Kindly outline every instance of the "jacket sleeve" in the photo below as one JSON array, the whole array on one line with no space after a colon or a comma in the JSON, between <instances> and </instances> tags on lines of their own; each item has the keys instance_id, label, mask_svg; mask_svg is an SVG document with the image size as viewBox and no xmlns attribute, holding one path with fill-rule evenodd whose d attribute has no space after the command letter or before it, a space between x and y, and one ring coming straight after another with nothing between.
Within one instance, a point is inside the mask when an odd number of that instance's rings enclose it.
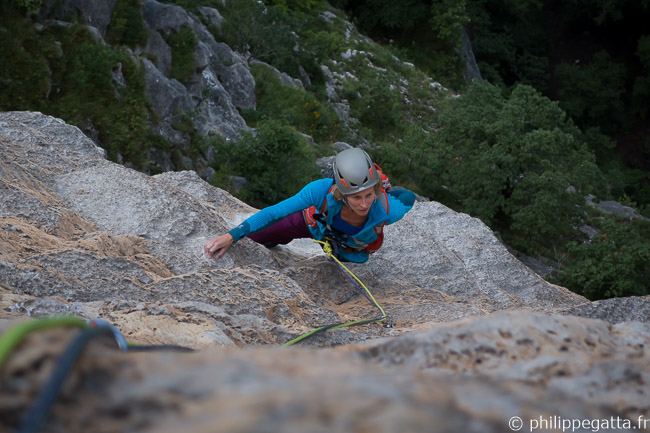
<instances>
[{"instance_id":1,"label":"jacket sleeve","mask_svg":"<svg viewBox=\"0 0 650 433\"><path fill-rule=\"evenodd\" d=\"M403 189L392 189L387 192L389 203L389 217L386 223L388 225L398 221L413 207L415 200L415 194L409 190Z\"/></svg>"},{"instance_id":2,"label":"jacket sleeve","mask_svg":"<svg viewBox=\"0 0 650 433\"><path fill-rule=\"evenodd\" d=\"M261 230L277 222L283 218L301 210L314 206L321 207L334 180L326 178L313 181L308 184L297 194L274 205L264 208L248 218L238 226L228 231L233 237L235 242L248 235Z\"/></svg>"}]
</instances>

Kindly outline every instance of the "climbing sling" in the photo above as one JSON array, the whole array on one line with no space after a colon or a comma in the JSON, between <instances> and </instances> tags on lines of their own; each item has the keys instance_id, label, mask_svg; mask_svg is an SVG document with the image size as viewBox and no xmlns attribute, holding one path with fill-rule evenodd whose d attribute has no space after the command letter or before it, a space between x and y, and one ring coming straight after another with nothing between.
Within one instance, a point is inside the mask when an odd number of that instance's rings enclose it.
<instances>
[{"instance_id":1,"label":"climbing sling","mask_svg":"<svg viewBox=\"0 0 650 433\"><path fill-rule=\"evenodd\" d=\"M391 328L395 325L389 319L384 310L375 299L371 292L357 276L335 256L331 241L326 240L324 241L313 240L321 245L324 251L335 263L346 277L379 311L381 315L373 318L354 321L336 323L322 326L282 344L287 347L327 330L353 326L358 326L375 322L384 322L384 327Z\"/></svg>"}]
</instances>

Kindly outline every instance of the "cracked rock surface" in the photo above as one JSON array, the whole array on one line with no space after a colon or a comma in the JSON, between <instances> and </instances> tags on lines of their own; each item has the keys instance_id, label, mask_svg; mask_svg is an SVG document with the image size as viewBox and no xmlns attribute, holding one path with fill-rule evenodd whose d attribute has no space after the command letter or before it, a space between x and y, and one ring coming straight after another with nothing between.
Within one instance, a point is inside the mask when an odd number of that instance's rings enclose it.
<instances>
[{"instance_id":1,"label":"cracked rock surface","mask_svg":"<svg viewBox=\"0 0 650 433\"><path fill-rule=\"evenodd\" d=\"M158 432L364 432L509 432L508 421L514 415L529 420L555 416L565 419L650 418L650 354L649 297L591 301L544 280L513 257L482 222L434 202L418 202L403 220L386 228L384 247L365 264L350 266L396 323L393 329L374 324L328 331L305 341L300 347L282 348L280 344L323 324L373 317L377 313L315 245L305 240L269 250L244 238L219 261L208 261L201 256L204 241L231 228L255 210L189 171L149 176L107 161L102 151L75 127L41 113L0 112L0 331L22 320L62 314L109 320L131 342L142 344L172 344L198 349L193 353L159 352L132 353L116 351L110 341L93 342L66 383L44 432ZM28 336L0 369L0 431L13 431L47 379L57 358L77 330L60 329Z\"/></svg>"}]
</instances>

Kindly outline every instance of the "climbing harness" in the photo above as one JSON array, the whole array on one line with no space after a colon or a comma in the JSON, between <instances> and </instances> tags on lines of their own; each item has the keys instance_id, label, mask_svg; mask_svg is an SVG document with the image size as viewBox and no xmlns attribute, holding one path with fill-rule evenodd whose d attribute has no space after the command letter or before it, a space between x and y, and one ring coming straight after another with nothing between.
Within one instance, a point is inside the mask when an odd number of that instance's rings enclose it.
<instances>
[{"instance_id":1,"label":"climbing harness","mask_svg":"<svg viewBox=\"0 0 650 433\"><path fill-rule=\"evenodd\" d=\"M84 349L91 340L102 335L112 336L120 350L131 352L136 351L167 350L190 352L195 350L182 346L168 345L138 345L127 341L117 328L104 319L95 319L87 320L70 316L54 316L20 323L3 333L0 337L0 371L13 350L30 334L36 331L61 327L71 327L82 329L60 357L54 370L38 398L26 415L18 433L33 433L40 430L58 396L65 380L71 371Z\"/></svg>"},{"instance_id":2,"label":"climbing harness","mask_svg":"<svg viewBox=\"0 0 650 433\"><path fill-rule=\"evenodd\" d=\"M327 330L354 326L358 326L375 322L383 322L385 327L390 328L394 327L394 323L389 319L386 313L363 282L347 267L337 258L336 251L336 243L327 239L324 241L313 240L321 245L324 252L330 257L343 273L346 277L379 311L381 315L373 318L332 324L322 326L282 344L287 347Z\"/></svg>"},{"instance_id":3,"label":"climbing harness","mask_svg":"<svg viewBox=\"0 0 650 433\"><path fill-rule=\"evenodd\" d=\"M381 222L374 227L376 239L369 243L361 243L355 239L356 246L354 247L346 244L347 239L354 236L341 232L327 222L328 201L326 197L320 210L313 206L302 211L304 220L307 225L313 229L318 228L319 224L326 228L326 236L334 238L341 247L347 252L353 253L363 251L369 254L377 252L382 246L384 237L383 232L386 221ZM386 214L389 215L389 201L387 192L392 188L388 177L377 164L373 164L376 173L379 178L382 185L382 193L377 196L377 200L380 205ZM328 190L328 195L333 191L335 184ZM329 176L334 178L334 172ZM340 190L343 188L339 185Z\"/></svg>"}]
</instances>

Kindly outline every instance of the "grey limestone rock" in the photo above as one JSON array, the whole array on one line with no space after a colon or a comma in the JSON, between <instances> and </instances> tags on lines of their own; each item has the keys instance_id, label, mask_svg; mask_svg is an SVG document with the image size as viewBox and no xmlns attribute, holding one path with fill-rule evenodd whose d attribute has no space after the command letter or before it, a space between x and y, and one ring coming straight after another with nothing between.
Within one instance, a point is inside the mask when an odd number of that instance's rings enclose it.
<instances>
[{"instance_id":1,"label":"grey limestone rock","mask_svg":"<svg viewBox=\"0 0 650 433\"><path fill-rule=\"evenodd\" d=\"M256 103L254 91L255 82L243 58L234 52L225 44L216 42L214 38L197 17L187 13L184 9L176 5L161 3L154 0L146 0L144 7L144 18L152 33L149 44L145 49L145 53L155 58L155 66L145 57L147 94L152 105L164 124L174 124L174 113L194 113L193 118L196 128L205 135L217 134L235 141L241 132L249 129L238 111L254 108ZM184 85L167 77L171 69L171 51L164 40L164 36L178 31L183 28L191 28L199 40L195 50L195 73ZM163 131L170 129L163 126L158 126Z\"/></svg>"},{"instance_id":2,"label":"grey limestone rock","mask_svg":"<svg viewBox=\"0 0 650 433\"><path fill-rule=\"evenodd\" d=\"M206 21L209 26L214 26L218 28L220 27L223 21L223 18L217 9L203 6L198 9Z\"/></svg>"},{"instance_id":3,"label":"grey limestone rock","mask_svg":"<svg viewBox=\"0 0 650 433\"><path fill-rule=\"evenodd\" d=\"M148 56L154 59L156 68L160 71L161 74L167 77L171 73L172 59L172 50L158 31L151 31L150 34L147 45L144 49L143 53Z\"/></svg>"},{"instance_id":4,"label":"grey limestone rock","mask_svg":"<svg viewBox=\"0 0 650 433\"><path fill-rule=\"evenodd\" d=\"M109 320L129 341L141 344L173 344L198 349L195 353L152 352L125 353L101 344L91 345L74 370L47 425L53 431L79 432L94 431L171 432L229 431L340 432L367 430L382 432L504 432L515 415L528 425L539 418L593 420L620 418L635 423L649 415L650 325L648 321L648 297L591 302L563 288L549 284L513 257L482 222L433 202L417 203L402 221L385 228L386 244L365 264L348 266L368 287L396 325L390 329L377 324L330 330L305 341L302 348L279 348L280 344L322 325L371 317L378 313L309 239L270 249L243 238L217 262L203 258L203 242L239 224L256 210L201 179L193 170L149 176L107 161L102 151L77 128L42 113L0 112L0 329L6 329L20 319L61 314ZM51 371L51 363L73 338L74 329L60 329L47 334L35 333L10 356L0 372L0 431L14 431ZM603 427L598 431L643 431L634 424L618 428Z\"/></svg>"},{"instance_id":5,"label":"grey limestone rock","mask_svg":"<svg viewBox=\"0 0 650 433\"><path fill-rule=\"evenodd\" d=\"M144 66L146 91L153 110L162 119L167 119L179 113L190 111L194 108L194 104L190 95L186 88L176 80L167 78L147 59L143 59Z\"/></svg>"},{"instance_id":6,"label":"grey limestone rock","mask_svg":"<svg viewBox=\"0 0 650 433\"><path fill-rule=\"evenodd\" d=\"M295 79L285 73L280 71L276 68L262 61L255 59L251 59L249 62L250 65L262 65L272 71L273 73L284 85L295 88L304 88L303 84L299 79Z\"/></svg>"},{"instance_id":7,"label":"grey limestone rock","mask_svg":"<svg viewBox=\"0 0 650 433\"><path fill-rule=\"evenodd\" d=\"M78 15L81 20L90 26L97 29L102 39L111 20L112 12L118 0L95 1L79 0L68 0L62 1L46 0L40 10L39 15L43 19L48 18L62 20L68 18L72 15Z\"/></svg>"},{"instance_id":8,"label":"grey limestone rock","mask_svg":"<svg viewBox=\"0 0 650 433\"><path fill-rule=\"evenodd\" d=\"M256 108L255 83L245 58L232 50L225 44L217 42L201 20L178 5L150 0L143 0L142 5L142 14L145 26L149 29L149 38L145 46L134 48L134 59L144 64L146 96L158 120L151 127L153 132L179 146L185 146L190 138L174 128L181 115L189 115L200 133L207 135L217 134L229 140L237 141L241 132L250 130L239 111ZM46 1L41 11L41 17L65 25L73 25L63 20L77 13L96 35L100 43L105 43L103 39L110 21L116 0L105 2L91 2L76 0L65 0L61 2ZM198 42L195 51L195 70L187 82L181 83L171 78L172 64L172 50L166 41L166 37L185 28L191 29L195 33ZM208 25L219 25L222 18L216 9L204 7L198 10ZM154 155L159 162L158 167L167 170L175 167L165 161L169 159L169 155ZM125 84L122 76L117 73L115 83L117 87Z\"/></svg>"},{"instance_id":9,"label":"grey limestone rock","mask_svg":"<svg viewBox=\"0 0 650 433\"><path fill-rule=\"evenodd\" d=\"M646 218L639 214L637 210L629 206L627 206L615 201L602 201L596 202L594 201L595 197L592 195L588 195L586 198L586 203L591 206L596 208L604 213L611 214L621 217L625 218L634 219L639 219L650 220Z\"/></svg>"},{"instance_id":10,"label":"grey limestone rock","mask_svg":"<svg viewBox=\"0 0 650 433\"><path fill-rule=\"evenodd\" d=\"M177 32L184 27L193 28L193 21L189 14L181 7L173 4L161 3L154 0L145 0L143 10L143 17L147 24L153 29L164 34L168 34L173 32Z\"/></svg>"},{"instance_id":11,"label":"grey limestone rock","mask_svg":"<svg viewBox=\"0 0 650 433\"><path fill-rule=\"evenodd\" d=\"M650 318L650 296L644 296L642 297L631 297L606 299L582 304L568 310L568 314L597 319L604 320L614 324L631 321L648 322Z\"/></svg>"}]
</instances>

